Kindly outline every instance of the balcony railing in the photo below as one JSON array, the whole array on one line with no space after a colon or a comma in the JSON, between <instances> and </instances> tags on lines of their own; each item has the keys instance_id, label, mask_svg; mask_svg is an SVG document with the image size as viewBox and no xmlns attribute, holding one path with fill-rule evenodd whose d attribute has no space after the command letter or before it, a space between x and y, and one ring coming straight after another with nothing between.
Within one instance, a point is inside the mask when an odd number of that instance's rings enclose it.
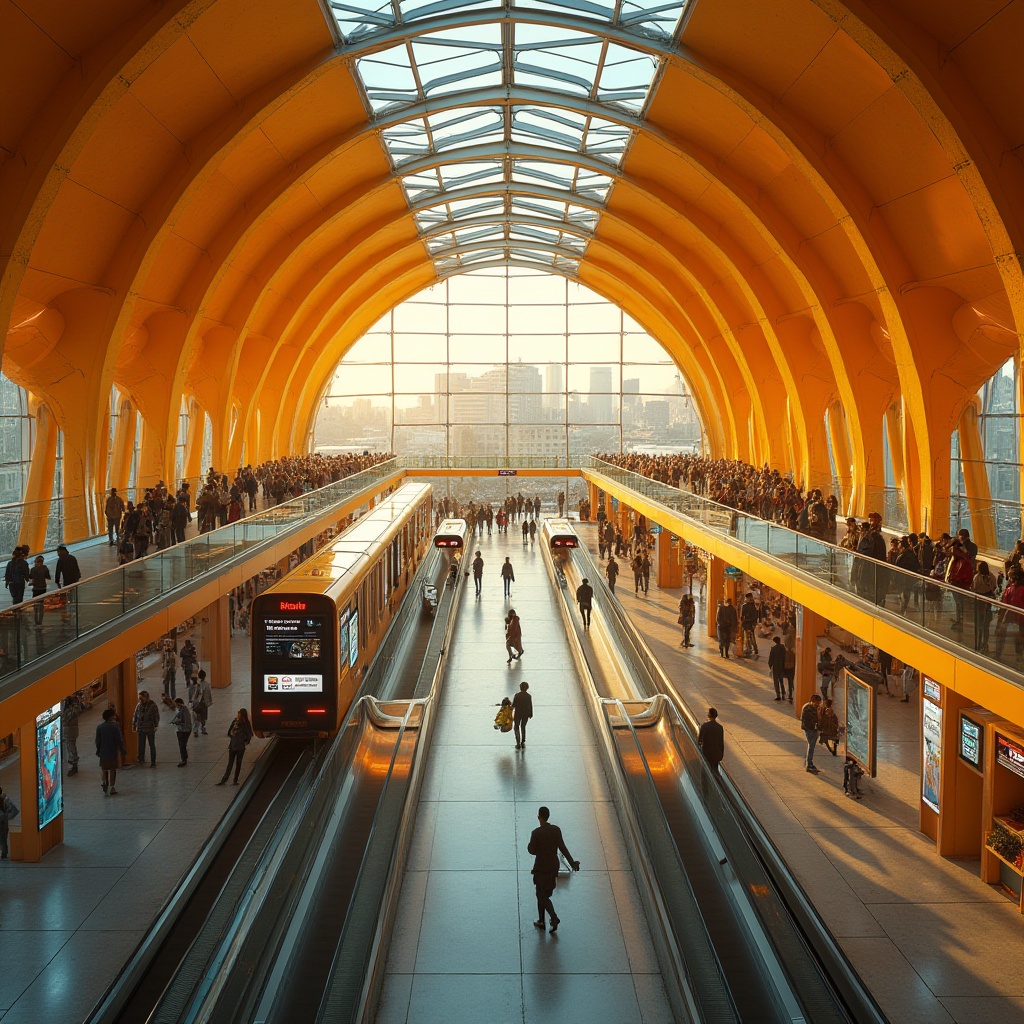
<instances>
[{"instance_id":1,"label":"balcony railing","mask_svg":"<svg viewBox=\"0 0 1024 1024\"><path fill-rule=\"evenodd\" d=\"M710 530L778 560L828 586L842 591L844 599L877 607L912 627L986 659L1002 670L999 674L1024 689L1024 615L1004 604L935 579L910 572L720 504L709 499L629 471L594 457L587 467L656 504L688 518Z\"/></svg>"},{"instance_id":2,"label":"balcony railing","mask_svg":"<svg viewBox=\"0 0 1024 1024\"><path fill-rule=\"evenodd\" d=\"M377 483L400 470L393 459L246 518L87 579L72 586L22 603L0 613L0 699L8 698L26 683L19 673L130 613L151 606L155 611L160 601L175 591L234 562L279 539L297 532L308 519L322 517L364 491L369 495Z\"/></svg>"}]
</instances>

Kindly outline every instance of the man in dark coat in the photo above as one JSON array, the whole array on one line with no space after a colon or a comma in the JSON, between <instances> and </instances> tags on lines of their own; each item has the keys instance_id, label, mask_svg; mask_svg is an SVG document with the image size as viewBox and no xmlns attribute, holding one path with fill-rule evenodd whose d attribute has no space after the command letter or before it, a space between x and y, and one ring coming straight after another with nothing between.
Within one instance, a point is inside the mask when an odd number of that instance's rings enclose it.
<instances>
[{"instance_id":1,"label":"man in dark coat","mask_svg":"<svg viewBox=\"0 0 1024 1024\"><path fill-rule=\"evenodd\" d=\"M776 694L775 701L785 700L785 686L786 649L780 637L776 635L773 639L773 644L768 657L768 666L771 673Z\"/></svg>"},{"instance_id":2,"label":"man in dark coat","mask_svg":"<svg viewBox=\"0 0 1024 1024\"><path fill-rule=\"evenodd\" d=\"M584 578L581 584L577 589L576 594L576 598L581 614L585 629L589 629L590 625L593 596L593 589L587 578Z\"/></svg>"},{"instance_id":3,"label":"man in dark coat","mask_svg":"<svg viewBox=\"0 0 1024 1024\"><path fill-rule=\"evenodd\" d=\"M525 681L520 683L520 691L514 695L512 702L513 712L513 721L516 743L516 749L521 749L525 747L525 737L528 720L532 718L533 713L532 698L528 692L529 684Z\"/></svg>"},{"instance_id":4,"label":"man in dark coat","mask_svg":"<svg viewBox=\"0 0 1024 1024\"><path fill-rule=\"evenodd\" d=\"M707 714L707 720L699 728L697 744L702 754L712 771L718 772L719 766L724 757L724 729L717 720L718 715L717 708L709 707Z\"/></svg>"},{"instance_id":5,"label":"man in dark coat","mask_svg":"<svg viewBox=\"0 0 1024 1024\"><path fill-rule=\"evenodd\" d=\"M476 596L480 596L482 588L482 577L484 565L481 552L478 550L472 563L472 571Z\"/></svg>"},{"instance_id":6,"label":"man in dark coat","mask_svg":"<svg viewBox=\"0 0 1024 1024\"><path fill-rule=\"evenodd\" d=\"M556 883L559 865L558 856L559 850L577 873L580 869L580 862L574 860L564 842L560 828L549 823L550 811L546 806L541 806L538 811L539 826L532 832L527 851L536 857L532 871L536 891L539 919L534 922L535 927L545 929L545 913L551 917L550 932L556 933L560 920L554 910L551 899Z\"/></svg>"}]
</instances>

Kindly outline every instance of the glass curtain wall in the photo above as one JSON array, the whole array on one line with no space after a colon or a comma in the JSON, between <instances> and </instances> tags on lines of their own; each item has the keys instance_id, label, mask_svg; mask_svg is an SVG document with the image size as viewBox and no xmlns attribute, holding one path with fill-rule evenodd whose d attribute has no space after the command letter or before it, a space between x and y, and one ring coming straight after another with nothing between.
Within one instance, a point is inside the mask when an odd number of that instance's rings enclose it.
<instances>
[{"instance_id":1,"label":"glass curtain wall","mask_svg":"<svg viewBox=\"0 0 1024 1024\"><path fill-rule=\"evenodd\" d=\"M571 456L607 451L700 449L702 430L685 382L666 350L622 310L570 278L506 266L447 278L392 310L356 343L339 365L315 426L316 449L392 450L399 454L558 458L563 466Z\"/></svg>"},{"instance_id":2,"label":"glass curtain wall","mask_svg":"<svg viewBox=\"0 0 1024 1024\"><path fill-rule=\"evenodd\" d=\"M1000 549L1010 549L1022 534L1020 491L1021 466L1020 449L1020 411L1018 407L1019 365L1015 358L1010 358L979 391L980 406L979 425L984 463L990 491L991 506L980 511L994 520L996 540ZM953 531L963 527L972 528L963 470L967 460L963 458L958 431L953 431L951 443L951 527Z\"/></svg>"}]
</instances>

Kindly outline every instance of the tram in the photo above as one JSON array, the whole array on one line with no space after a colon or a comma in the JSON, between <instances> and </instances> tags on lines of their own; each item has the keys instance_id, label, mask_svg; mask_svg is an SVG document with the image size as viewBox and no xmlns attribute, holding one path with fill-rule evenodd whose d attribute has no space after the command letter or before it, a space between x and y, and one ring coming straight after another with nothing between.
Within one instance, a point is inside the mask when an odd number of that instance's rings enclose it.
<instances>
[{"instance_id":1,"label":"tram","mask_svg":"<svg viewBox=\"0 0 1024 1024\"><path fill-rule=\"evenodd\" d=\"M446 519L439 524L435 533L433 543L436 548L456 550L461 552L465 547L468 531L467 521L463 519Z\"/></svg>"},{"instance_id":2,"label":"tram","mask_svg":"<svg viewBox=\"0 0 1024 1024\"><path fill-rule=\"evenodd\" d=\"M550 548L575 548L579 546L579 538L571 521L566 519L546 519L541 526L542 537Z\"/></svg>"},{"instance_id":3,"label":"tram","mask_svg":"<svg viewBox=\"0 0 1024 1024\"><path fill-rule=\"evenodd\" d=\"M340 729L365 672L431 538L431 485L408 482L380 502L350 528L254 600L251 621L251 720L255 734L299 738L326 737Z\"/></svg>"}]
</instances>

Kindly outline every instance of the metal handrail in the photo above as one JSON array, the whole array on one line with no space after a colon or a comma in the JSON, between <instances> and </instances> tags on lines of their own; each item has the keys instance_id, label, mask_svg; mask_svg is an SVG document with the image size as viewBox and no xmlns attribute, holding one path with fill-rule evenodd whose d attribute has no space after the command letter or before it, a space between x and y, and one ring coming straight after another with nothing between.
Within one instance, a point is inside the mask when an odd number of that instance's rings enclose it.
<instances>
[{"instance_id":1,"label":"metal handrail","mask_svg":"<svg viewBox=\"0 0 1024 1024\"><path fill-rule=\"evenodd\" d=\"M668 513L776 560L788 572L799 572L842 593L843 600L864 605L900 620L913 631L940 638L998 669L998 674L1013 685L1024 689L1024 674L1013 643L1004 662L998 636L992 637L992 623L1014 613L1005 603L849 550L829 541L814 538L684 490L641 475L596 458L591 458L589 469L663 507ZM938 620L952 608L962 625L957 629ZM903 608L896 610L884 605L889 593L899 594ZM913 598L917 604L914 610L909 607ZM996 650L989 648L994 639Z\"/></svg>"},{"instance_id":2,"label":"metal handrail","mask_svg":"<svg viewBox=\"0 0 1024 1024\"><path fill-rule=\"evenodd\" d=\"M388 460L341 480L245 518L63 588L29 600L0 613L0 699L7 699L32 681L18 675L102 629L118 622L124 615L157 608L171 594L215 572L228 570L236 557L252 557L257 551L307 527L309 518L327 516L334 509L365 491L369 496L375 484L400 472L395 460ZM45 606L55 595L64 602L59 614Z\"/></svg>"}]
</instances>

